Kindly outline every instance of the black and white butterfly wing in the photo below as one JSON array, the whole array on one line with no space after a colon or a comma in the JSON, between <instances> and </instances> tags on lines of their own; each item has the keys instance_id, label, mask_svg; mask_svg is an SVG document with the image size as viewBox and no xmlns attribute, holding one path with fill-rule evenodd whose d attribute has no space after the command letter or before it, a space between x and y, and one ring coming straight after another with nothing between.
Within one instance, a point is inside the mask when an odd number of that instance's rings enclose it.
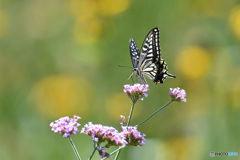
<instances>
[{"instance_id":1,"label":"black and white butterfly wing","mask_svg":"<svg viewBox=\"0 0 240 160\"><path fill-rule=\"evenodd\" d=\"M141 73L140 71L139 73L139 61L140 53L138 48L134 40L134 39L131 38L129 42L130 54L132 63L134 68L133 69L133 73L128 79L135 73L136 76L141 80L143 84L146 84L147 83L144 77Z\"/></svg>"},{"instance_id":2,"label":"black and white butterfly wing","mask_svg":"<svg viewBox=\"0 0 240 160\"><path fill-rule=\"evenodd\" d=\"M169 77L174 78L176 77L168 73L168 70L167 65L164 59L161 58L161 53L159 39L159 29L157 28L153 28L147 35L143 43L140 54L139 63L139 67L142 74L147 76L148 77L155 83L163 83L166 78Z\"/></svg>"},{"instance_id":3,"label":"black and white butterfly wing","mask_svg":"<svg viewBox=\"0 0 240 160\"><path fill-rule=\"evenodd\" d=\"M148 33L142 45L141 52L140 51L139 65L140 75L144 75L148 77L149 77L153 82L157 74L157 68L158 66L156 62L159 60L160 56L159 36L159 32L158 28L154 28Z\"/></svg>"},{"instance_id":4,"label":"black and white butterfly wing","mask_svg":"<svg viewBox=\"0 0 240 160\"><path fill-rule=\"evenodd\" d=\"M141 65L147 61L152 61L152 63L155 63L158 58L159 61L160 57L160 53L159 36L159 30L158 28L154 28L148 33L142 45L141 51L140 53L140 57L139 64Z\"/></svg>"},{"instance_id":5,"label":"black and white butterfly wing","mask_svg":"<svg viewBox=\"0 0 240 160\"><path fill-rule=\"evenodd\" d=\"M140 53L138 48L134 40L134 39L131 38L129 41L129 45L130 53L131 58L134 69L138 68L139 61L139 57Z\"/></svg>"},{"instance_id":6,"label":"black and white butterfly wing","mask_svg":"<svg viewBox=\"0 0 240 160\"><path fill-rule=\"evenodd\" d=\"M168 69L165 60L161 58L160 44L159 41L159 29L157 28L153 28L147 35L142 45L141 51L139 54L139 51L135 42L132 38L129 42L130 52L131 58L134 69L134 73L135 72L137 77L139 77L142 82L142 83L146 84L147 83L144 77L145 76L149 77L154 83L163 83L166 78L169 77L174 78L176 77L168 73Z\"/></svg>"}]
</instances>

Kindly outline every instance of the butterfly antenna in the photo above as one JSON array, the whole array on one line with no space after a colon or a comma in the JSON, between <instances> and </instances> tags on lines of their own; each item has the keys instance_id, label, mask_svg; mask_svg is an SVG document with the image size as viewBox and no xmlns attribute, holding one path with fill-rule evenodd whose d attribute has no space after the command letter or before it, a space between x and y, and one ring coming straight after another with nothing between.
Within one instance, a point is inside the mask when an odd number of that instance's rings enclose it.
<instances>
[{"instance_id":1,"label":"butterfly antenna","mask_svg":"<svg viewBox=\"0 0 240 160\"><path fill-rule=\"evenodd\" d=\"M127 66L118 65L118 67L122 67L131 68L133 67Z\"/></svg>"}]
</instances>

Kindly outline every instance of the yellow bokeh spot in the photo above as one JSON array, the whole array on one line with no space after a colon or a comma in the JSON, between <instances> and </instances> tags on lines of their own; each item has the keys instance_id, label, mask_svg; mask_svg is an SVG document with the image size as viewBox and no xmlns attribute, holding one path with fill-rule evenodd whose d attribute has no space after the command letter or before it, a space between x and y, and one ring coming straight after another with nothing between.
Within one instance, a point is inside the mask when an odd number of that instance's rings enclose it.
<instances>
[{"instance_id":1,"label":"yellow bokeh spot","mask_svg":"<svg viewBox=\"0 0 240 160\"><path fill-rule=\"evenodd\" d=\"M77 43L82 44L90 44L95 42L99 37L102 31L102 26L101 22L97 19L92 19L84 20L78 19L75 25L73 32L74 38Z\"/></svg>"},{"instance_id":2,"label":"yellow bokeh spot","mask_svg":"<svg viewBox=\"0 0 240 160\"><path fill-rule=\"evenodd\" d=\"M238 6L233 8L230 14L229 21L230 28L231 28L233 32L237 35L238 38L240 38L240 5Z\"/></svg>"},{"instance_id":3,"label":"yellow bokeh spot","mask_svg":"<svg viewBox=\"0 0 240 160\"><path fill-rule=\"evenodd\" d=\"M5 13L4 12L0 10L0 38L4 36L7 30L7 17Z\"/></svg>"},{"instance_id":4,"label":"yellow bokeh spot","mask_svg":"<svg viewBox=\"0 0 240 160\"><path fill-rule=\"evenodd\" d=\"M240 108L240 75L239 77L234 80L236 80L234 85L233 88L232 94L231 97L232 103L234 108ZM239 71L239 67L238 70L235 71Z\"/></svg>"},{"instance_id":5,"label":"yellow bokeh spot","mask_svg":"<svg viewBox=\"0 0 240 160\"><path fill-rule=\"evenodd\" d=\"M182 50L176 59L177 60L176 64L176 68L186 76L189 78L195 78L204 77L209 72L211 65L211 58L209 54L205 49L198 47L197 47L191 46L193 47L188 47Z\"/></svg>"},{"instance_id":6,"label":"yellow bokeh spot","mask_svg":"<svg viewBox=\"0 0 240 160\"><path fill-rule=\"evenodd\" d=\"M192 4L193 4L193 7L189 8L190 10L192 9L195 11L191 14L197 13L202 16L205 16L217 18L222 18L225 14L228 8L229 4L233 3L231 2L232 0L225 1L221 1L221 3L219 3L219 0L193 0L195 1L190 1L187 3Z\"/></svg>"},{"instance_id":7,"label":"yellow bokeh spot","mask_svg":"<svg viewBox=\"0 0 240 160\"><path fill-rule=\"evenodd\" d=\"M99 10L100 14L108 16L109 15L114 15L122 12L126 10L129 6L129 0L98 0Z\"/></svg>"},{"instance_id":8,"label":"yellow bokeh spot","mask_svg":"<svg viewBox=\"0 0 240 160\"><path fill-rule=\"evenodd\" d=\"M103 28L103 20L104 16L109 16L117 14L122 12L126 10L129 6L129 0L70 0L69 3L69 11L76 19L76 23L74 28L73 31L74 40L78 43L84 45L92 44L98 40L102 32Z\"/></svg>"},{"instance_id":9,"label":"yellow bokeh spot","mask_svg":"<svg viewBox=\"0 0 240 160\"><path fill-rule=\"evenodd\" d=\"M165 156L164 155L164 159L175 160L196 160L200 159L203 149L203 139L197 136L189 136L187 137L178 137L167 140L163 143L163 149L162 151L162 147L160 152L163 152Z\"/></svg>"},{"instance_id":10,"label":"yellow bokeh spot","mask_svg":"<svg viewBox=\"0 0 240 160\"><path fill-rule=\"evenodd\" d=\"M127 120L131 107L132 104L130 99L128 99L126 95L123 93L117 93L110 95L106 102L105 105L106 110L109 116L113 119L120 122L120 115L124 115L127 122ZM132 120L136 118L139 114L141 110L141 106L139 105L135 105L132 117Z\"/></svg>"},{"instance_id":11,"label":"yellow bokeh spot","mask_svg":"<svg viewBox=\"0 0 240 160\"><path fill-rule=\"evenodd\" d=\"M89 18L94 18L102 16L109 16L114 15L120 13L124 11L128 8L130 4L129 0L70 0L69 3L69 7L70 13L71 13L78 18L86 19Z\"/></svg>"},{"instance_id":12,"label":"yellow bokeh spot","mask_svg":"<svg viewBox=\"0 0 240 160\"><path fill-rule=\"evenodd\" d=\"M30 94L31 99L37 107L40 112L46 116L53 118L63 116L77 114L75 115L80 115L86 112L87 108L90 104L92 91L92 86L85 79L78 77L70 77L62 75L57 76L50 76L45 78L35 85Z\"/></svg>"},{"instance_id":13,"label":"yellow bokeh spot","mask_svg":"<svg viewBox=\"0 0 240 160\"><path fill-rule=\"evenodd\" d=\"M71 13L76 17L81 19L85 19L94 18L97 14L98 10L97 3L93 0L70 0L69 3L69 7L70 13Z\"/></svg>"}]
</instances>

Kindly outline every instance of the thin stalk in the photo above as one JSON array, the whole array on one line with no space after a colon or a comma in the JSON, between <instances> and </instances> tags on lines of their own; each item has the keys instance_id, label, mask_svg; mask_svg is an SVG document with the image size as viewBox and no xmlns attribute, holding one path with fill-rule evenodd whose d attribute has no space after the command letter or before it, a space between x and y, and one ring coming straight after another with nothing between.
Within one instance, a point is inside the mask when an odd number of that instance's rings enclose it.
<instances>
[{"instance_id":1,"label":"thin stalk","mask_svg":"<svg viewBox=\"0 0 240 160\"><path fill-rule=\"evenodd\" d=\"M115 160L117 160L120 154L121 150L122 149L118 150L118 151L114 159Z\"/></svg>"},{"instance_id":2,"label":"thin stalk","mask_svg":"<svg viewBox=\"0 0 240 160\"><path fill-rule=\"evenodd\" d=\"M73 149L76 155L78 160L81 160L81 158L72 140L71 137L68 137L68 138Z\"/></svg>"},{"instance_id":3,"label":"thin stalk","mask_svg":"<svg viewBox=\"0 0 240 160\"><path fill-rule=\"evenodd\" d=\"M127 124L127 128L130 124L130 123L133 111L134 107L134 106L136 102L132 101L132 105L129 116ZM122 149L119 149L114 159L115 160L117 160L120 154L121 150Z\"/></svg>"},{"instance_id":4,"label":"thin stalk","mask_svg":"<svg viewBox=\"0 0 240 160\"><path fill-rule=\"evenodd\" d=\"M125 147L120 147L111 153L109 154L112 155L116 153L116 152L121 150L121 149ZM106 157L101 160L104 160L108 157Z\"/></svg>"},{"instance_id":5,"label":"thin stalk","mask_svg":"<svg viewBox=\"0 0 240 160\"><path fill-rule=\"evenodd\" d=\"M94 146L93 144L94 149L92 153L89 158L89 160L91 160L92 159L94 154L95 154L96 148L97 150L96 145L94 141Z\"/></svg>"},{"instance_id":6,"label":"thin stalk","mask_svg":"<svg viewBox=\"0 0 240 160\"><path fill-rule=\"evenodd\" d=\"M160 111L166 107L172 102L174 101L172 99L171 101L156 111L143 121L137 125L135 126L137 127L141 125L147 121Z\"/></svg>"},{"instance_id":7,"label":"thin stalk","mask_svg":"<svg viewBox=\"0 0 240 160\"><path fill-rule=\"evenodd\" d=\"M133 102L132 101L132 105L131 109L128 120L127 125L128 127L130 124L130 123L133 111L135 103Z\"/></svg>"}]
</instances>

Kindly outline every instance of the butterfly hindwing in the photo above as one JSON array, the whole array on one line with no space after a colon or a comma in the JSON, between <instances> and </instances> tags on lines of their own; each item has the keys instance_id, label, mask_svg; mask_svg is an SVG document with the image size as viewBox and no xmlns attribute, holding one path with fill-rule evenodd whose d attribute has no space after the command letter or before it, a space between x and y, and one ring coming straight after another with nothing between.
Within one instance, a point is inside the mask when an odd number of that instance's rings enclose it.
<instances>
[{"instance_id":1,"label":"butterfly hindwing","mask_svg":"<svg viewBox=\"0 0 240 160\"><path fill-rule=\"evenodd\" d=\"M156 72L157 70L155 78L154 77L153 82L157 83L155 84L159 83L163 83L166 78L168 77L173 78L177 78L173 75L168 73L168 68L166 63L164 59L160 59L162 60L156 62L156 67L157 65Z\"/></svg>"}]
</instances>

